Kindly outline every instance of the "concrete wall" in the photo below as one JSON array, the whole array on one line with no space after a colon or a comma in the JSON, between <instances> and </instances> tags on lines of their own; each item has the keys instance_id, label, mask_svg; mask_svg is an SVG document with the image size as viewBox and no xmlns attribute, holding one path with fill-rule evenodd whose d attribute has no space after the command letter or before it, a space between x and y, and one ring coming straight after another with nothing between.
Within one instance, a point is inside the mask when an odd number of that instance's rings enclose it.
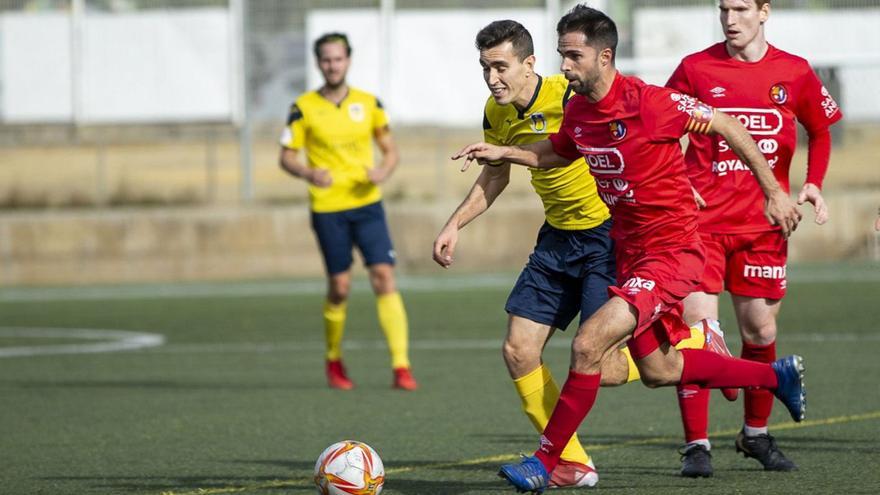
<instances>
[{"instance_id":1,"label":"concrete wall","mask_svg":"<svg viewBox=\"0 0 880 495\"><path fill-rule=\"evenodd\" d=\"M37 285L72 284L286 277L320 277L323 269L309 223L309 215L303 206L226 209L172 209L0 214L0 285ZM540 208L527 196L514 196L507 198L462 232L454 271L517 271L525 262L542 219ZM832 223L820 228L812 224L810 212L790 244L792 261L880 257L872 224L880 198L877 193L849 193L828 198L833 216ZM440 269L430 260L432 240L455 204L392 203L387 206L401 271L429 273Z\"/></svg>"}]
</instances>

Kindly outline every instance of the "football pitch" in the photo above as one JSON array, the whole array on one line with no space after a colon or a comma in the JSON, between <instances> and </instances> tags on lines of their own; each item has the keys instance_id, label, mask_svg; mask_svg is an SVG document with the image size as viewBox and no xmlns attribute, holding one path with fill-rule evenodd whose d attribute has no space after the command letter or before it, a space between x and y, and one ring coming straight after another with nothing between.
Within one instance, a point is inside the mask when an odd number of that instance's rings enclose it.
<instances>
[{"instance_id":1,"label":"football pitch","mask_svg":"<svg viewBox=\"0 0 880 495\"><path fill-rule=\"evenodd\" d=\"M322 281L270 281L112 287L0 289L0 494L152 494L181 495L315 493L311 478L316 457L327 445L346 438L366 442L377 450L386 464L386 494L513 494L495 474L499 465L536 448L537 435L523 415L499 353L507 319L502 306L516 275L467 276L438 271L435 276L403 277L401 284L411 323L411 357L421 389L413 393L392 390L388 356L376 319L374 299L362 280L356 285L349 308L345 358L356 389L347 393L327 389L323 372ZM808 398L807 421L794 425L780 403L775 404L771 427L782 450L801 467L795 473L765 473L756 461L735 454L732 441L741 423L741 400L732 406L714 392L710 411L715 478L692 480L678 476L681 432L674 389L650 390L637 383L601 391L595 408L579 431L600 472L600 493L774 493L880 493L880 329L880 270L876 264L791 266L788 295L780 319L779 355L798 353L805 357ZM567 367L569 335L559 333L546 349L546 360L561 384ZM740 349L730 307L725 296L721 316L732 351Z\"/></svg>"}]
</instances>

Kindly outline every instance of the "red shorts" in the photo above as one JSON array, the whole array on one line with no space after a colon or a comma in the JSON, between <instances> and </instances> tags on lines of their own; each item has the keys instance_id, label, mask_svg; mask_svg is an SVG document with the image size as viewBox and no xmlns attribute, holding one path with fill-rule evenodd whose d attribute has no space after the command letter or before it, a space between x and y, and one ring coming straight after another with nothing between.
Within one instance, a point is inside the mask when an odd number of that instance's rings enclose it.
<instances>
[{"instance_id":1,"label":"red shorts","mask_svg":"<svg viewBox=\"0 0 880 495\"><path fill-rule=\"evenodd\" d=\"M728 234L700 233L706 252L706 266L702 281L696 290L713 294L717 294L726 289L731 294L748 297L774 299L783 299L786 289L787 239L778 231L755 232L757 233Z\"/></svg>"},{"instance_id":2,"label":"red shorts","mask_svg":"<svg viewBox=\"0 0 880 495\"><path fill-rule=\"evenodd\" d=\"M692 245L686 245L665 250L633 251L622 249L617 250L618 285L609 287L609 295L621 297L638 311L638 322L632 337L627 343L633 358L640 359L655 351L664 341L673 345L690 336L690 330L682 317L682 300L697 287L705 266L705 255L701 244L695 240Z\"/></svg>"}]
</instances>

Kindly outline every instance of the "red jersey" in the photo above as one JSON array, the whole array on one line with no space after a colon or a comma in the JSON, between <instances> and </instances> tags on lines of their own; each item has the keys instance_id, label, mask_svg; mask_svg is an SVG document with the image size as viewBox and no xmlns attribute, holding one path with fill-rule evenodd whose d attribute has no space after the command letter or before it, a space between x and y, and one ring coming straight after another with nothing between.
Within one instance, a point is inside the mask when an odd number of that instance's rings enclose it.
<instances>
[{"instance_id":1,"label":"red jersey","mask_svg":"<svg viewBox=\"0 0 880 495\"><path fill-rule=\"evenodd\" d=\"M580 95L573 96L567 104L560 131L550 137L555 153L572 161L583 156L596 180L599 196L608 205L613 218L612 237L626 250L679 246L684 243L697 242L697 212L686 170L679 139L688 132L708 132L714 109L691 97L669 89L646 84L637 78L625 76L618 73L608 94L595 104Z\"/></svg>"},{"instance_id":2,"label":"red jersey","mask_svg":"<svg viewBox=\"0 0 880 495\"><path fill-rule=\"evenodd\" d=\"M668 87L694 96L737 118L751 134L773 170L776 178L785 191L790 192L789 171L797 140L796 121L800 122L809 132L825 130L842 117L841 110L805 60L771 46L759 62L744 62L730 57L723 42L684 58L667 83ZM722 136L691 135L685 159L691 182L708 204L700 213L700 229L705 232L736 234L780 229L770 225L764 215L764 196L752 173L730 148Z\"/></svg>"}]
</instances>

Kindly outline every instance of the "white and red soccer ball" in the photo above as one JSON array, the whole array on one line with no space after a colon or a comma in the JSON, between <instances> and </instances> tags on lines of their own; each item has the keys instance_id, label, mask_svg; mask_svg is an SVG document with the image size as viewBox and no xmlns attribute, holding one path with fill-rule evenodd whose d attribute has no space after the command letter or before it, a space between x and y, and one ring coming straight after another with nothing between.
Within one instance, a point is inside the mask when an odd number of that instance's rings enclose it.
<instances>
[{"instance_id":1,"label":"white and red soccer ball","mask_svg":"<svg viewBox=\"0 0 880 495\"><path fill-rule=\"evenodd\" d=\"M377 495L381 493L385 479L385 472L383 463L376 451L366 444L356 441L346 440L332 445L323 451L317 460L315 467L314 479L319 493L323 495Z\"/></svg>"}]
</instances>

